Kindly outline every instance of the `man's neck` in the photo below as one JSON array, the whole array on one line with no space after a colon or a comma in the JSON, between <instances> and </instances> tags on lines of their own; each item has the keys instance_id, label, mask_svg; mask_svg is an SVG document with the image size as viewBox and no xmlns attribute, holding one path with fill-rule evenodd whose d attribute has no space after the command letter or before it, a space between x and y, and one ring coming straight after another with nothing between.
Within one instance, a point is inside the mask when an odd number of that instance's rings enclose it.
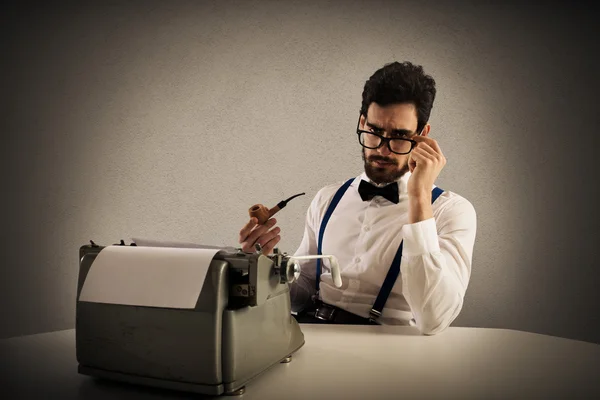
<instances>
[{"instance_id":1,"label":"man's neck","mask_svg":"<svg viewBox=\"0 0 600 400\"><path fill-rule=\"evenodd\" d=\"M384 187L390 184L396 183L396 184L400 185L400 183L407 175L407 173L405 173L400 177L396 179L397 180L383 182L379 183L373 180L368 176L366 172L364 172L364 176L368 182L378 187Z\"/></svg>"},{"instance_id":2,"label":"man's neck","mask_svg":"<svg viewBox=\"0 0 600 400\"><path fill-rule=\"evenodd\" d=\"M393 183L397 183L397 181L387 182L382 183L378 183L370 179L369 178L369 182L374 185L378 187L384 187L388 185Z\"/></svg>"},{"instance_id":3,"label":"man's neck","mask_svg":"<svg viewBox=\"0 0 600 400\"><path fill-rule=\"evenodd\" d=\"M407 186L411 173L407 169L403 175L396 180L390 183L397 183L398 187L398 191L402 197L407 191ZM370 183L379 187L385 186L389 184L377 184L368 176L367 172L363 170L361 177L366 181Z\"/></svg>"}]
</instances>

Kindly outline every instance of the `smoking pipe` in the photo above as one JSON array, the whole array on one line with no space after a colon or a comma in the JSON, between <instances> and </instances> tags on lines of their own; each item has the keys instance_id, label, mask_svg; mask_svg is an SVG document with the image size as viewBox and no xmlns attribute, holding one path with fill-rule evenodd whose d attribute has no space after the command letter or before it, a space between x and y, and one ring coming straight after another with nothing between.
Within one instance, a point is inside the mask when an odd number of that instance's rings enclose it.
<instances>
[{"instance_id":1,"label":"smoking pipe","mask_svg":"<svg viewBox=\"0 0 600 400\"><path fill-rule=\"evenodd\" d=\"M261 204L257 204L250 207L249 211L249 215L251 218L254 217L258 219L258 224L262 225L270 218L279 211L286 206L288 202L294 198L306 194L304 193L299 193L284 200L280 201L277 205L270 209Z\"/></svg>"}]
</instances>

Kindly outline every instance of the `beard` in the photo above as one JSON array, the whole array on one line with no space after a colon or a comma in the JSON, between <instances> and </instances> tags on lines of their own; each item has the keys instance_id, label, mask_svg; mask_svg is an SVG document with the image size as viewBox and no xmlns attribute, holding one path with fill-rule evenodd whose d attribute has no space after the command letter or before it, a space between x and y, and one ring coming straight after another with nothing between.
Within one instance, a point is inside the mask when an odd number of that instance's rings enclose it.
<instances>
[{"instance_id":1,"label":"beard","mask_svg":"<svg viewBox=\"0 0 600 400\"><path fill-rule=\"evenodd\" d=\"M408 170L409 172L408 162L398 168L398 162L393 159L378 155L373 155L366 159L365 150L363 147L362 152L362 158L364 162L364 169L367 176L370 180L377 184L388 184L396 181L402 177ZM391 163L384 167L378 167L372 163L375 161L387 162Z\"/></svg>"}]
</instances>

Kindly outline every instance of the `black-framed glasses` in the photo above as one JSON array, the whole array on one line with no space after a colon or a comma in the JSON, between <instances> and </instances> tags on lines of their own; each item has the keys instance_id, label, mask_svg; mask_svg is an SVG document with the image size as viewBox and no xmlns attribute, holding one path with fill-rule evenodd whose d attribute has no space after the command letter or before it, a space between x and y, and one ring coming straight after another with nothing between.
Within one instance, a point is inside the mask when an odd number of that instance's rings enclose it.
<instances>
[{"instance_id":1,"label":"black-framed glasses","mask_svg":"<svg viewBox=\"0 0 600 400\"><path fill-rule=\"evenodd\" d=\"M416 141L406 138L388 138L373 132L359 129L360 125L360 114L359 117L356 132L358 136L359 143L364 147L370 149L378 149L383 145L387 144L389 150L393 153L401 155L409 154L416 145Z\"/></svg>"}]
</instances>

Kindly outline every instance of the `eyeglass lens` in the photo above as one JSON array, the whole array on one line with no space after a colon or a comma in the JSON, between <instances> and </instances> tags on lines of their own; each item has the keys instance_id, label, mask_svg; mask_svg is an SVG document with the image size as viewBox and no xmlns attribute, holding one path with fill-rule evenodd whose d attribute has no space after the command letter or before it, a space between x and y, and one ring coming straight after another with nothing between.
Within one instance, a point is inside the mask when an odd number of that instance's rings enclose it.
<instances>
[{"instance_id":1,"label":"eyeglass lens","mask_svg":"<svg viewBox=\"0 0 600 400\"><path fill-rule=\"evenodd\" d=\"M359 139L361 144L366 147L374 149L379 147L381 143L382 139L377 135L371 134L365 132L361 132ZM389 139L389 145L392 151L396 153L406 153L410 152L411 148L411 142L407 140L399 139Z\"/></svg>"}]
</instances>

